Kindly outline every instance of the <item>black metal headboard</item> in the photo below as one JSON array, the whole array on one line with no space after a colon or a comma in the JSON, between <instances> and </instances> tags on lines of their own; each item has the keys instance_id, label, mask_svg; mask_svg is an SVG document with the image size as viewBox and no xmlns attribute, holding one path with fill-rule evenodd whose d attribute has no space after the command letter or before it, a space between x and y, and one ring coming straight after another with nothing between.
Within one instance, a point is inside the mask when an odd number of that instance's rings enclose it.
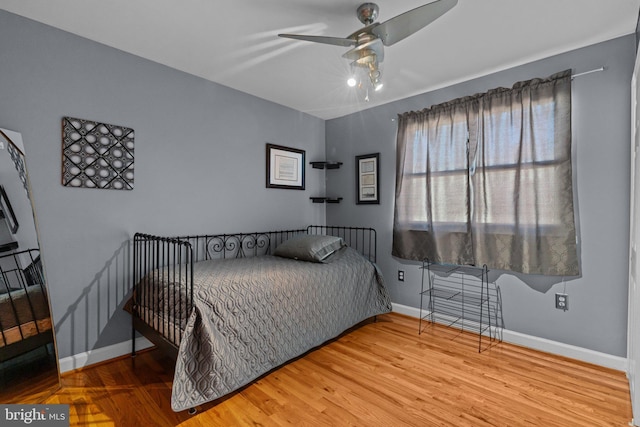
<instances>
[{"instance_id":1,"label":"black metal headboard","mask_svg":"<svg viewBox=\"0 0 640 427\"><path fill-rule=\"evenodd\" d=\"M194 262L213 259L243 258L248 257L269 254L281 243L297 235L306 234L306 229L242 233L199 235L177 237L178 240L189 243L193 249L193 258Z\"/></svg>"},{"instance_id":2,"label":"black metal headboard","mask_svg":"<svg viewBox=\"0 0 640 427\"><path fill-rule=\"evenodd\" d=\"M319 235L329 235L341 237L347 245L353 248L371 261L376 262L376 231L371 228L336 226L311 226L304 229L280 230L276 231L241 233L199 235L175 237L178 241L191 244L192 250L193 262L205 260L216 259L241 258L268 254L272 253L279 244L295 236L304 234Z\"/></svg>"}]
</instances>

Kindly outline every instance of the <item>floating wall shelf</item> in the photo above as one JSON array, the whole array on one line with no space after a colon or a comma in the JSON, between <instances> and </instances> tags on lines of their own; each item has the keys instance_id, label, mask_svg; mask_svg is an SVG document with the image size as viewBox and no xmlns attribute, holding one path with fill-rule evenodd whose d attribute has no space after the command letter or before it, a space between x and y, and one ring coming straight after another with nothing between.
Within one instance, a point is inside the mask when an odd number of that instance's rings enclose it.
<instances>
[{"instance_id":1,"label":"floating wall shelf","mask_svg":"<svg viewBox=\"0 0 640 427\"><path fill-rule=\"evenodd\" d=\"M344 198L340 197L335 198L325 197L310 197L313 203L340 203L340 201Z\"/></svg>"},{"instance_id":2,"label":"floating wall shelf","mask_svg":"<svg viewBox=\"0 0 640 427\"><path fill-rule=\"evenodd\" d=\"M318 169L338 169L344 163L340 162L322 161L321 161L318 161L314 162L310 162L313 168Z\"/></svg>"},{"instance_id":3,"label":"floating wall shelf","mask_svg":"<svg viewBox=\"0 0 640 427\"><path fill-rule=\"evenodd\" d=\"M335 161L315 161L310 163L314 169L339 169L343 163ZM324 197L318 196L320 197L310 197L313 203L339 203L344 198L340 197Z\"/></svg>"}]
</instances>

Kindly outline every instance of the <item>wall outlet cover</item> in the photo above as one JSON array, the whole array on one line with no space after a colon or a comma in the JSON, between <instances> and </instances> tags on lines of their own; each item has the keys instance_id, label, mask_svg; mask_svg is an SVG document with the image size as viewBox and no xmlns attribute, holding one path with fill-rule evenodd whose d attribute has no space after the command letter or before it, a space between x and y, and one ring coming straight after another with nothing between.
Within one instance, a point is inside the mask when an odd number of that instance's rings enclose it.
<instances>
[{"instance_id":1,"label":"wall outlet cover","mask_svg":"<svg viewBox=\"0 0 640 427\"><path fill-rule=\"evenodd\" d=\"M566 311L568 310L568 294L558 293L555 296L555 305L557 309L560 309Z\"/></svg>"}]
</instances>

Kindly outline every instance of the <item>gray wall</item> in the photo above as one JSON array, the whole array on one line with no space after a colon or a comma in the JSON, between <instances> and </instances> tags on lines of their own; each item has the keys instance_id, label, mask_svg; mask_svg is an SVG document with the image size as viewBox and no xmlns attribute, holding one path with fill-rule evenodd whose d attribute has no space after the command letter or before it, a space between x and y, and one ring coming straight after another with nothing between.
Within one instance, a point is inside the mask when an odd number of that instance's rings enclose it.
<instances>
[{"instance_id":1,"label":"gray wall","mask_svg":"<svg viewBox=\"0 0 640 427\"><path fill-rule=\"evenodd\" d=\"M308 161L324 159L325 141L324 121L201 79L11 14L0 10L0 127L22 132L34 197L44 262L49 285L60 358L127 340L130 335L128 316L119 307L131 285L129 273L130 254L129 241L135 231L164 234L251 231L295 227L325 222L325 205L311 204L309 195L324 194L324 173L309 169L306 176L306 191L265 189L265 142L305 149ZM66 188L61 185L61 120L64 115L132 127L135 131L135 189L130 191Z\"/></svg>"},{"instance_id":2,"label":"gray wall","mask_svg":"<svg viewBox=\"0 0 640 427\"><path fill-rule=\"evenodd\" d=\"M542 60L326 122L327 158L346 162L342 169L327 174L327 193L346 197L342 204L327 207L327 222L331 224L358 224L377 228L379 232L378 261L387 281L394 302L412 307L419 307L420 273L417 264L394 258L390 255L395 183L395 154L396 122L391 120L399 114L502 86L509 87L515 82L548 75L570 68L577 73L605 66L605 71L577 78L573 83L573 159L581 256L582 276L567 279L517 275L497 272L493 279L502 292L505 329L619 356L626 357L626 341L628 274L630 120L630 84L635 55L635 36L629 36ZM381 152L381 205L355 205L355 155ZM555 292L569 293L569 311L555 310ZM398 269L406 270L405 282L397 282Z\"/></svg>"}]
</instances>

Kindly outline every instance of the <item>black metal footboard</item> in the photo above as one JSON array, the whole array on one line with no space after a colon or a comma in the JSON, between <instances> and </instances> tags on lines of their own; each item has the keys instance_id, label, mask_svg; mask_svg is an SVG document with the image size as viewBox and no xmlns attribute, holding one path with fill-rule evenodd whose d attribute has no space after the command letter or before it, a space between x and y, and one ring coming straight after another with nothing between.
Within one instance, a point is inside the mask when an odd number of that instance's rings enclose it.
<instances>
[{"instance_id":1,"label":"black metal footboard","mask_svg":"<svg viewBox=\"0 0 640 427\"><path fill-rule=\"evenodd\" d=\"M176 352L183 332L182 324L186 321L193 306L193 249L189 242L175 238L160 237L136 232L134 238L133 257L133 279L136 286L131 300L132 328L132 355L135 355L135 330L139 330L155 344Z\"/></svg>"},{"instance_id":2,"label":"black metal footboard","mask_svg":"<svg viewBox=\"0 0 640 427\"><path fill-rule=\"evenodd\" d=\"M130 307L132 318L132 355L135 355L135 331L137 330L156 345L175 357L183 332L183 328L193 308L193 266L195 262L217 259L241 258L272 254L276 247L282 242L298 235L329 235L341 237L348 246L352 247L372 262L376 262L376 231L370 228L335 226L310 226L305 229L243 233L199 235L167 238L139 233L134 235L133 262L133 282L136 286Z\"/></svg>"}]
</instances>

